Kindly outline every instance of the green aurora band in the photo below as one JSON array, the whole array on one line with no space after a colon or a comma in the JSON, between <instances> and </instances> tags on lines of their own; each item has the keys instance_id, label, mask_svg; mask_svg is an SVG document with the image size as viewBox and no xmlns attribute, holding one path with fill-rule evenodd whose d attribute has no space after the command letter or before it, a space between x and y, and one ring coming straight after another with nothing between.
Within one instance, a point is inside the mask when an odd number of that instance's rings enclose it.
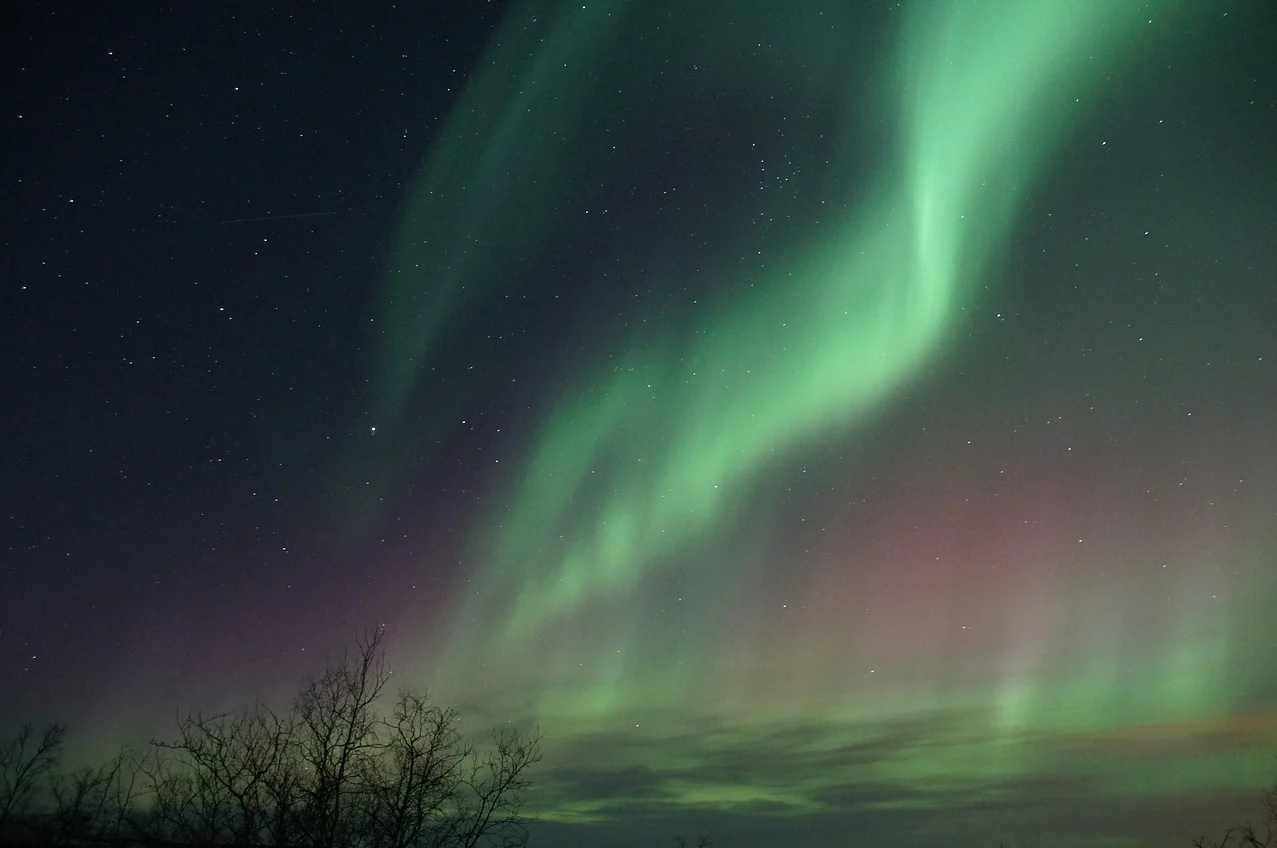
<instances>
[{"instance_id":1,"label":"green aurora band","mask_svg":"<svg viewBox=\"0 0 1277 848\"><path fill-rule=\"evenodd\" d=\"M536 3L516 7L436 142L412 192L383 304L379 424L400 418L448 323L463 308L506 293L520 266L567 233L634 152L615 128L662 108L662 98L633 84L658 65L693 70L701 88L807 90L817 102L844 102L845 148L863 150L857 135L886 139L870 170L850 154L829 164L830 175L858 172L846 196L806 215L809 225L752 265L723 261L724 295L699 308L694 328L643 325L573 378L539 426L511 496L475 530L471 594L460 599L433 685L551 720L568 717L582 734L624 716L634 725L673 711L738 716L701 742L730 748L759 727L800 712L829 723L830 746L862 736L855 724L910 710L972 710L965 743L904 755L877 773L883 779L964 773L1009 774L1025 767L1016 739L1045 728L1093 733L1146 721L1194 721L1227 712L1231 634L1189 621L1173 626L1153 658L1122 686L1101 650L1104 633L1057 646L1062 634L1047 620L1013 621L1016 640L964 687L927 681L926 667L882 697L855 688L830 652L814 646L797 671L786 649L732 626L732 590L766 581L766 529L748 530L769 475L823 443L845 440L954 346L962 322L999 276L999 260L1053 154L1106 95L1106 81L1138 57L1150 21L1147 3L1083 0L917 3L897 25L900 42L882 55L868 99L862 75L846 77L847 3L812 3L801 13L777 13L774 1L682 4L656 2ZM814 786L689 783L678 790L688 803L774 801L794 811L812 810ZM676 577L703 606L668 626L655 622L656 596ZM1052 601L1064 614L1086 603L1093 589L1078 581ZM719 659L707 662L657 661L673 655ZM559 815L589 817L586 803ZM764 38L771 57L753 49Z\"/></svg>"}]
</instances>

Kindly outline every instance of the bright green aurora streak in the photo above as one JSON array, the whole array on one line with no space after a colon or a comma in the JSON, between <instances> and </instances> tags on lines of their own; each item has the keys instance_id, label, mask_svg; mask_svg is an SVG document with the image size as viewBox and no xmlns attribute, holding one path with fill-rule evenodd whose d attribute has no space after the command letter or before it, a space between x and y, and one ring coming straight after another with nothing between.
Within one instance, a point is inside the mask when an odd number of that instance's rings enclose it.
<instances>
[{"instance_id":1,"label":"bright green aurora streak","mask_svg":"<svg viewBox=\"0 0 1277 848\"><path fill-rule=\"evenodd\" d=\"M888 138L889 151L807 230L752 268L739 266L692 330L636 329L605 358L575 377L541 424L510 501L492 513L474 544L477 572L456 616L436 680L443 690L510 686L537 715L572 715L582 722L682 707L707 689L701 669L678 663L642 668L628 657L640 636L659 630L642 613L652 581L679 568L694 568L706 584L736 585L768 566L744 556L707 556L741 529L741 511L773 470L821 441L845 437L948 350L957 326L997 276L999 258L1054 151L1106 95L1106 83L1139 53L1149 21L1148 3L1119 0L1019 0L911 3L897 44L871 76L876 111L865 112L864 73L846 78L847 3L803 3L801 12L773 2L664 3L643 1L517 6L433 149L414 189L384 301L380 423L395 421L455 310L508 291L522 266L571 229L597 189L624 169L628 141L597 129L661 109L663 95L633 86L634 66L682 68L702 87L808 89L844 106L848 152L865 136ZM1216 706L1222 641L1188 628L1141 679L1164 717L1207 714ZM1042 706L1038 669L1022 644L1005 655L998 680L978 698L1003 736L1022 730ZM1055 693L1069 722L1108 707L1105 727L1136 719L1146 704L1113 704L1102 657L1074 669ZM1013 755L952 748L947 755L896 767L934 773L982 762L992 774L1018 768ZM768 671L716 672L722 706L746 702L761 721L765 698L744 694ZM837 687L824 700L809 686L815 710L844 718L868 718L894 709L865 695L849 708ZM732 787L728 795L804 806L790 790ZM933 693L928 704L973 704L968 692ZM700 650L731 657L743 652L702 637ZM856 169L852 152L829 173ZM765 38L777 60L753 49ZM700 614L714 621L731 613L712 609Z\"/></svg>"}]
</instances>

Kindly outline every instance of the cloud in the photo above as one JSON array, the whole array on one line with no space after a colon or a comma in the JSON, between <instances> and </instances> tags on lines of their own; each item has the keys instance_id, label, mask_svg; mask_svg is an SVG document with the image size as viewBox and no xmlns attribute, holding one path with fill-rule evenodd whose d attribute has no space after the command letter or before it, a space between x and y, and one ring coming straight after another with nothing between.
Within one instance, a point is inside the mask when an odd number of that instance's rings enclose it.
<instances>
[{"instance_id":1,"label":"cloud","mask_svg":"<svg viewBox=\"0 0 1277 848\"><path fill-rule=\"evenodd\" d=\"M574 766L551 770L540 779L543 791L555 796L589 802L617 798L648 800L670 797L666 776L650 768L639 765L630 765L617 768Z\"/></svg>"},{"instance_id":2,"label":"cloud","mask_svg":"<svg viewBox=\"0 0 1277 848\"><path fill-rule=\"evenodd\" d=\"M1193 770L1196 758L1262 744L1272 751L1272 714L1090 733L1052 733L999 739L983 712L950 710L863 722L797 721L746 726L701 715L615 733L595 731L560 741L537 781L537 807L548 812L537 833L547 834L542 844L565 848L669 844L671 835L713 834L717 844L737 848L781 844L872 844L876 841L935 843L961 848L998 843L1070 847L1100 833L1134 844L1217 831L1242 819L1254 807L1255 791L1234 780L1235 787L1150 792L1129 773L1132 752L1157 761L1150 768ZM1018 757L1014 770L983 768L1000 749ZM608 842L618 829L626 838ZM1220 811L1235 811L1235 818L1221 817Z\"/></svg>"},{"instance_id":3,"label":"cloud","mask_svg":"<svg viewBox=\"0 0 1277 848\"><path fill-rule=\"evenodd\" d=\"M1271 710L1241 715L1223 715L1178 722L1139 725L1115 728L1094 732L1043 737L1039 742L1045 749L1069 752L1083 751L1112 758L1176 759L1214 757L1225 755L1277 749L1277 710Z\"/></svg>"},{"instance_id":4,"label":"cloud","mask_svg":"<svg viewBox=\"0 0 1277 848\"><path fill-rule=\"evenodd\" d=\"M916 797L915 791L896 782L878 780L874 774L906 762L923 750L934 751L948 745L971 744L970 713L946 711L861 723L827 721L782 723L744 727L705 717L690 717L684 722L668 722L643 732L587 733L556 744L552 759L562 765L542 772L538 795L546 807L561 805L603 819L622 811L628 816L653 804L689 808L748 810L754 815L780 816L818 813L836 805L857 808L872 804L902 803Z\"/></svg>"}]
</instances>

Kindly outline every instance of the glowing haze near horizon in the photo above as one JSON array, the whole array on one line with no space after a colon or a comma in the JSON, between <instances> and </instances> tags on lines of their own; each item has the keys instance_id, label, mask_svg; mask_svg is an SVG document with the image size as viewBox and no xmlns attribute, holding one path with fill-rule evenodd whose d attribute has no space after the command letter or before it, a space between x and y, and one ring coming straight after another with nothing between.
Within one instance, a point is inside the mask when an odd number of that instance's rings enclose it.
<instances>
[{"instance_id":1,"label":"glowing haze near horizon","mask_svg":"<svg viewBox=\"0 0 1277 848\"><path fill-rule=\"evenodd\" d=\"M1041 2L923 3L874 17L825 2L783 12L773 3L518 5L432 146L410 195L382 302L375 427L405 457L455 423L420 414L429 375L466 366L493 326L554 325L507 382L539 387L506 427L483 505L465 516L464 564L443 630L422 630L417 672L482 715L536 718L547 732L550 769L539 804L550 822L654 821L673 810L692 828L717 816L833 830L860 819L925 835L939 809L995 826L1047 796L1076 815L1045 816L1036 844L1139 838L1136 826L1104 816L1113 798L1138 798L1150 810L1265 780L1275 739L1272 618L1274 462L1272 425L1215 399L1216 381L1178 366L1179 341L1118 299L1054 319L1031 311L1067 302L1033 293L1104 274L1119 288L1148 249L1137 231L1075 239L1076 255L1040 256L1023 221L1048 192L1070 187L1058 158L1085 136L1107 145L1092 123L1121 105L1123 78L1193 38L1171 23L1179 6L1049 0ZM1271 414L1271 366L1222 331L1204 354ZM1033 346L1054 321L1078 327L1069 357ZM1123 201L1103 185L1073 197L1074 208Z\"/></svg>"}]
</instances>

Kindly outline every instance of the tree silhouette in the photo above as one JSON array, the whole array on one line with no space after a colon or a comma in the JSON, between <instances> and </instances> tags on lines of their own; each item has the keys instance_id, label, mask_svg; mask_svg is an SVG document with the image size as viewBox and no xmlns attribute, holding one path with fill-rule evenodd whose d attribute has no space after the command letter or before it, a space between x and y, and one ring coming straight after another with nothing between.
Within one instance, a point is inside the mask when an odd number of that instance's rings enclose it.
<instances>
[{"instance_id":1,"label":"tree silhouette","mask_svg":"<svg viewBox=\"0 0 1277 848\"><path fill-rule=\"evenodd\" d=\"M433 705L426 696L409 690L401 691L387 716L377 710L391 676L383 656L383 633L377 630L317 678L307 679L291 709L279 714L261 704L241 714L191 715L180 721L176 740L155 743L158 755L145 769L154 804L152 837L188 843L250 845L303 845L318 848L474 848L482 843L510 848L527 843L523 809L528 768L540 760L539 736L501 729L483 749L460 733L458 712Z\"/></svg>"},{"instance_id":2,"label":"tree silhouette","mask_svg":"<svg viewBox=\"0 0 1277 848\"><path fill-rule=\"evenodd\" d=\"M1277 785L1264 791L1262 795L1262 805L1264 812L1264 818L1262 822L1262 833L1251 825L1230 829L1219 841L1208 841L1203 835L1194 841L1195 848L1277 848Z\"/></svg>"},{"instance_id":3,"label":"tree silhouette","mask_svg":"<svg viewBox=\"0 0 1277 848\"><path fill-rule=\"evenodd\" d=\"M124 747L115 757L99 767L85 766L68 775L54 774L49 781L53 810L48 822L53 843L64 844L91 838L100 840L117 841L135 832L134 821L138 803L143 795L143 758L140 753Z\"/></svg>"},{"instance_id":4,"label":"tree silhouette","mask_svg":"<svg viewBox=\"0 0 1277 848\"><path fill-rule=\"evenodd\" d=\"M698 837L695 848L713 848L713 842L709 836L703 835ZM681 836L674 837L675 844L675 848L689 848L689 844L686 838Z\"/></svg>"},{"instance_id":5,"label":"tree silhouette","mask_svg":"<svg viewBox=\"0 0 1277 848\"><path fill-rule=\"evenodd\" d=\"M66 732L65 725L49 724L38 737L32 724L24 724L12 738L0 746L0 835L6 834L19 816L26 812L38 788L49 776L57 766Z\"/></svg>"}]
</instances>

